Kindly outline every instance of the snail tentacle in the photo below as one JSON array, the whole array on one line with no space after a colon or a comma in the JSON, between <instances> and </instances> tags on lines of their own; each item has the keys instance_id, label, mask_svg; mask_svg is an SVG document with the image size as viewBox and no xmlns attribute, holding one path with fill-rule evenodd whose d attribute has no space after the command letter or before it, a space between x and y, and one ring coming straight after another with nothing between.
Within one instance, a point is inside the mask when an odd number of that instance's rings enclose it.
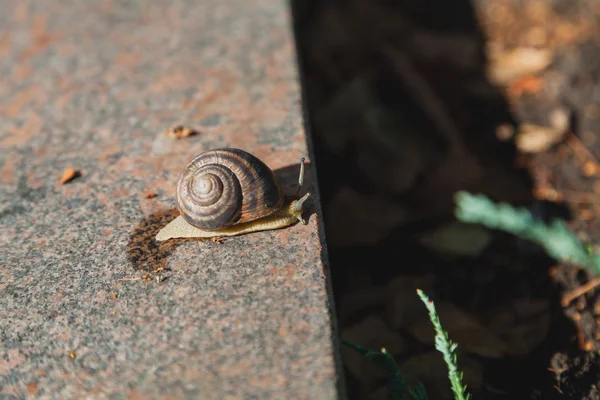
<instances>
[{"instance_id":1,"label":"snail tentacle","mask_svg":"<svg viewBox=\"0 0 600 400\"><path fill-rule=\"evenodd\" d=\"M311 196L311 192L309 192L299 199L294 201L291 203L291 207L293 207L293 214L295 215L299 222L303 223L305 226L307 223L307 221L303 219L302 214L304 202Z\"/></svg>"}]
</instances>

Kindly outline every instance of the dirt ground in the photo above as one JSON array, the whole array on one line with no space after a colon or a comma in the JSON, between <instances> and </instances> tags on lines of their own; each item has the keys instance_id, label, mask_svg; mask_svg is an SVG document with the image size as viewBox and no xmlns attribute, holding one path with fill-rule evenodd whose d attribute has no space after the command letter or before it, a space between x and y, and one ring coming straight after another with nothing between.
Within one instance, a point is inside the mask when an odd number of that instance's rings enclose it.
<instances>
[{"instance_id":1,"label":"dirt ground","mask_svg":"<svg viewBox=\"0 0 600 400\"><path fill-rule=\"evenodd\" d=\"M433 348L433 330L415 290L420 287L435 302L443 324L458 347L458 359L473 398L504 399L600 399L600 279L576 266L557 263L531 242L479 226L460 223L453 218L454 194L459 190L482 193L495 200L523 206L542 219L564 218L581 239L594 245L600 242L600 104L600 1L463 1L297 1L293 4L304 91L321 193L340 335L342 339L374 349L386 346L409 381L422 381L431 399L451 399L446 369L440 354ZM387 394L385 373L351 349L342 350L350 399L385 399Z\"/></svg>"}]
</instances>

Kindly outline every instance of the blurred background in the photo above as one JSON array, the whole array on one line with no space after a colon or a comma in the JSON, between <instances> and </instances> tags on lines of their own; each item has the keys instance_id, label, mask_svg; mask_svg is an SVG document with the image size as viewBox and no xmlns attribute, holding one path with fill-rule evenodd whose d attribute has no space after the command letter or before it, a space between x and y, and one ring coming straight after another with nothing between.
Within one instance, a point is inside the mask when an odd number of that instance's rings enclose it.
<instances>
[{"instance_id":1,"label":"blurred background","mask_svg":"<svg viewBox=\"0 0 600 400\"><path fill-rule=\"evenodd\" d=\"M465 370L465 381L476 398L598 398L597 322L595 294L567 306L560 306L560 296L590 279L586 272L552 262L538 246L510 235L457 221L454 216L454 195L458 190L484 194L496 201L527 207L534 215L547 221L565 217L573 228L587 239L594 238L598 211L595 182L598 81L599 1L444 1L298 0L292 1L308 128L315 155L341 339L373 349L387 348L410 380L422 380L431 398L450 398L447 374L440 354L433 349L433 331L415 290L420 287L436 301L444 326L459 347L459 362ZM342 348L350 399L387 399L386 373L351 349Z\"/></svg>"}]
</instances>

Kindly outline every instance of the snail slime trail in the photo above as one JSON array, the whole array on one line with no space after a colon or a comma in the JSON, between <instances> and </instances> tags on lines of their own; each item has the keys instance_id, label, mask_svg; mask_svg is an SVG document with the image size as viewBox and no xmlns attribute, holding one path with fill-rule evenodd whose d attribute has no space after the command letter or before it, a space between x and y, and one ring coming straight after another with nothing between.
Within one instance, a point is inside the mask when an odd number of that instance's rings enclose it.
<instances>
[{"instance_id":1,"label":"snail slime trail","mask_svg":"<svg viewBox=\"0 0 600 400\"><path fill-rule=\"evenodd\" d=\"M307 193L301 197L297 195L292 198L286 197L279 182L271 169L257 157L243 150L232 148L223 148L206 151L196 156L186 167L178 180L176 192L177 205L180 215L158 232L155 240L160 241L177 238L211 238L236 236L254 232L284 228L297 222L308 223L303 218L303 205L312 193ZM304 178L304 158L301 158L298 193L301 191Z\"/></svg>"}]
</instances>

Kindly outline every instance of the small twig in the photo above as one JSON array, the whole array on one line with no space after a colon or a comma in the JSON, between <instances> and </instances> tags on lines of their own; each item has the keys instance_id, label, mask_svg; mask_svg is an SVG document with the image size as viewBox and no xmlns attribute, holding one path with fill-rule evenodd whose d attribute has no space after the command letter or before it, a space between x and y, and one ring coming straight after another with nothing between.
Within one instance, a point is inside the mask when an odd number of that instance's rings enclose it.
<instances>
[{"instance_id":1,"label":"small twig","mask_svg":"<svg viewBox=\"0 0 600 400\"><path fill-rule=\"evenodd\" d=\"M560 201L565 201L576 204L600 204L600 195L593 193L581 192L570 190L558 190L550 187L540 187L534 190L535 198L557 202Z\"/></svg>"},{"instance_id":2,"label":"small twig","mask_svg":"<svg viewBox=\"0 0 600 400\"><path fill-rule=\"evenodd\" d=\"M568 190L563 190L563 191L558 192L562 194L564 199L569 202L576 203L585 203L583 204L592 203L590 204L600 203L600 195L593 193L580 192Z\"/></svg>"},{"instance_id":3,"label":"small twig","mask_svg":"<svg viewBox=\"0 0 600 400\"><path fill-rule=\"evenodd\" d=\"M564 296L561 302L562 306L566 307L576 298L592 290L598 286L600 286L600 278L595 278L578 288L574 290L568 294Z\"/></svg>"},{"instance_id":4,"label":"small twig","mask_svg":"<svg viewBox=\"0 0 600 400\"><path fill-rule=\"evenodd\" d=\"M600 163L596 157L592 154L576 135L570 131L568 139L566 143L573 151L577 157L580 161L580 162L584 163L589 160L592 160L598 166Z\"/></svg>"}]
</instances>

